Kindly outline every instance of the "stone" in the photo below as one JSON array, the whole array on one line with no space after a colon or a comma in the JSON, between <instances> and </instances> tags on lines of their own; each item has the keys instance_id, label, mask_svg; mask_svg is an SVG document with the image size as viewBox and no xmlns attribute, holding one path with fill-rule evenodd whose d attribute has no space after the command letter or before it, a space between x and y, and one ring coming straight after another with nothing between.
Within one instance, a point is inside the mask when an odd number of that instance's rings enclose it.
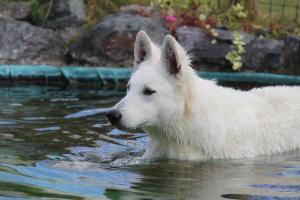
<instances>
[{"instance_id":1,"label":"stone","mask_svg":"<svg viewBox=\"0 0 300 200\"><path fill-rule=\"evenodd\" d=\"M30 14L30 4L27 2L0 2L0 17L10 17L12 18L21 20L29 18Z\"/></svg>"},{"instance_id":2,"label":"stone","mask_svg":"<svg viewBox=\"0 0 300 200\"><path fill-rule=\"evenodd\" d=\"M256 70L274 70L278 69L283 66L283 49L284 41L280 40L265 38L261 39L257 38L256 39L252 41L248 44L245 47L245 52L243 56L243 67Z\"/></svg>"},{"instance_id":3,"label":"stone","mask_svg":"<svg viewBox=\"0 0 300 200\"><path fill-rule=\"evenodd\" d=\"M59 34L54 32L54 31L34 26L26 22L18 21L11 18L0 17L0 63L26 64L30 63L31 64L63 64L64 62L63 58L64 52L64 41Z\"/></svg>"},{"instance_id":4,"label":"stone","mask_svg":"<svg viewBox=\"0 0 300 200\"><path fill-rule=\"evenodd\" d=\"M86 16L84 3L83 0L54 0L53 8L52 11L55 18L59 18L69 16L74 16L79 19L81 20L85 20Z\"/></svg>"},{"instance_id":5,"label":"stone","mask_svg":"<svg viewBox=\"0 0 300 200\"><path fill-rule=\"evenodd\" d=\"M81 26L77 27L69 27L57 30L57 31L67 44L70 44L75 38L79 38L82 33L85 32L86 28Z\"/></svg>"},{"instance_id":6,"label":"stone","mask_svg":"<svg viewBox=\"0 0 300 200\"><path fill-rule=\"evenodd\" d=\"M48 28L57 29L62 29L68 27L77 27L82 25L86 18L86 13L85 6L83 0L54 0L53 7L51 12L51 16L52 16L48 22L47 21L47 26Z\"/></svg>"},{"instance_id":7,"label":"stone","mask_svg":"<svg viewBox=\"0 0 300 200\"><path fill-rule=\"evenodd\" d=\"M118 13L116 14L108 15L99 23L90 30L83 34L79 40L72 45L69 50L69 57L71 58L71 62L80 63L88 63L93 65L110 66L120 66L118 67L132 66L133 56L133 48L136 35L138 31L145 30L150 36L153 41L159 43L160 45L165 35L169 33L162 20L126 13Z\"/></svg>"},{"instance_id":8,"label":"stone","mask_svg":"<svg viewBox=\"0 0 300 200\"><path fill-rule=\"evenodd\" d=\"M132 14L138 14L144 16L151 16L153 14L154 10L151 6L145 6L137 4L130 4L132 5L121 6L120 11L122 12L126 12Z\"/></svg>"},{"instance_id":9,"label":"stone","mask_svg":"<svg viewBox=\"0 0 300 200\"><path fill-rule=\"evenodd\" d=\"M226 41L230 43L231 44L232 44L234 37L233 38L234 33L233 31L218 29L215 31L218 33L216 37L215 36L216 40L220 41L224 41L224 42ZM242 32L239 33L243 35L243 42L244 40L245 44L249 44L255 37L252 35L248 33Z\"/></svg>"},{"instance_id":10,"label":"stone","mask_svg":"<svg viewBox=\"0 0 300 200\"><path fill-rule=\"evenodd\" d=\"M46 26L48 29L59 30L63 30L68 28L72 28L81 27L83 25L83 21L79 21L75 16L65 16L67 17L63 17L53 20L51 20L47 21Z\"/></svg>"},{"instance_id":11,"label":"stone","mask_svg":"<svg viewBox=\"0 0 300 200\"><path fill-rule=\"evenodd\" d=\"M192 57L192 62L194 66L200 67L224 66L229 68L230 64L225 58L226 54L231 50L231 41L229 41L229 36L218 36L220 37L214 45L212 42L213 38L204 30L200 28L187 26L183 26L176 29L175 31L179 42L184 48L188 50Z\"/></svg>"},{"instance_id":12,"label":"stone","mask_svg":"<svg viewBox=\"0 0 300 200\"><path fill-rule=\"evenodd\" d=\"M298 36L286 36L288 37L284 38L284 67L285 67L292 73L300 74L300 37Z\"/></svg>"},{"instance_id":13,"label":"stone","mask_svg":"<svg viewBox=\"0 0 300 200\"><path fill-rule=\"evenodd\" d=\"M214 38L208 34L206 30L194 27L183 26L176 29L177 37L179 41L189 52L192 56L194 65L201 68L215 70L218 66L217 70L231 70L231 63L225 58L228 52L232 50L233 38L234 31L232 31L217 29L217 36ZM247 33L241 32L245 45L245 52L242 56L243 65L242 69L258 71L275 71L282 67L284 59L283 54L284 41L280 40L264 38L262 39L257 38L253 35ZM300 55L298 49L300 45L293 46L293 42L290 42L290 51L286 51L286 54L289 54L292 59L285 61L288 62L293 66L297 65L299 56L294 55ZM290 39L287 41L293 41L296 39ZM212 42L213 38L215 40L214 45Z\"/></svg>"}]
</instances>

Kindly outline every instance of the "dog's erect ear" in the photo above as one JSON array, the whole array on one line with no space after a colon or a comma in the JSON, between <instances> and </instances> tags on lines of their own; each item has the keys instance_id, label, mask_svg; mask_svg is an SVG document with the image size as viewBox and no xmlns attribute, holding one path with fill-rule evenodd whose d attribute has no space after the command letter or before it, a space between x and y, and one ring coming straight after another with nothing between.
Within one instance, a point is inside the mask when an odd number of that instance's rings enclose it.
<instances>
[{"instance_id":1,"label":"dog's erect ear","mask_svg":"<svg viewBox=\"0 0 300 200\"><path fill-rule=\"evenodd\" d=\"M152 42L148 35L143 31L139 31L136 37L134 48L134 68L135 68L142 62L150 58L152 54Z\"/></svg>"},{"instance_id":2,"label":"dog's erect ear","mask_svg":"<svg viewBox=\"0 0 300 200\"><path fill-rule=\"evenodd\" d=\"M161 57L163 64L166 68L167 72L177 77L181 70L182 64L181 62L182 58L185 54L184 50L182 48L178 42L170 35L166 35L168 36L165 36L162 46L162 57Z\"/></svg>"}]
</instances>

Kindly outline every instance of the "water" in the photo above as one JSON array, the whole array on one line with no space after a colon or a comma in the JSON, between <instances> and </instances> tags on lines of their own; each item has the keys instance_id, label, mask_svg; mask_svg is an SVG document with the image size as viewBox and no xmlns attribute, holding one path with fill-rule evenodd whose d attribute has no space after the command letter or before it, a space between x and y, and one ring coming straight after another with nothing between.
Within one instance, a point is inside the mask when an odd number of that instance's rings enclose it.
<instances>
[{"instance_id":1,"label":"water","mask_svg":"<svg viewBox=\"0 0 300 200\"><path fill-rule=\"evenodd\" d=\"M244 160L224 161L226 160L199 162L175 161L144 161L137 158L143 154L148 142L148 137L141 130L131 133L118 130L110 126L104 116L105 110L121 98L123 92L114 92L97 89L43 87L37 86L0 87L0 199L126 199L130 200L139 199L206 199L210 200L219 199L260 199L292 200L300 199L300 152L291 152L280 155Z\"/></svg>"}]
</instances>

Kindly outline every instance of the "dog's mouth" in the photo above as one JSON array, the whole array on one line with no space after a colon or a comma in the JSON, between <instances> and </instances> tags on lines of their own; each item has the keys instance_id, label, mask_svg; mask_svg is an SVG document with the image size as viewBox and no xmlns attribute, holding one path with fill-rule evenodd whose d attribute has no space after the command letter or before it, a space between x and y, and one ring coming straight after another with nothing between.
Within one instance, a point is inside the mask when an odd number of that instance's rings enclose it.
<instances>
[{"instance_id":1,"label":"dog's mouth","mask_svg":"<svg viewBox=\"0 0 300 200\"><path fill-rule=\"evenodd\" d=\"M141 126L137 127L129 127L124 125L120 123L116 124L111 126L113 126L120 130L127 132L132 132L130 133L139 132L143 132L143 128L139 127Z\"/></svg>"},{"instance_id":2,"label":"dog's mouth","mask_svg":"<svg viewBox=\"0 0 300 200\"><path fill-rule=\"evenodd\" d=\"M125 131L125 132L132 133L143 132L143 129L141 128L130 128L122 126L115 126L118 130Z\"/></svg>"},{"instance_id":3,"label":"dog's mouth","mask_svg":"<svg viewBox=\"0 0 300 200\"><path fill-rule=\"evenodd\" d=\"M111 112L107 114L107 118L110 124L120 130L126 131L129 132L134 132L139 128L137 127L142 127L140 126L135 126L133 127L134 126L123 125L127 123L125 122L120 118L122 118L122 114L120 112L112 111Z\"/></svg>"},{"instance_id":4,"label":"dog's mouth","mask_svg":"<svg viewBox=\"0 0 300 200\"><path fill-rule=\"evenodd\" d=\"M118 124L114 126L116 127L116 128L120 130L126 131L130 131L132 129L121 124Z\"/></svg>"},{"instance_id":5,"label":"dog's mouth","mask_svg":"<svg viewBox=\"0 0 300 200\"><path fill-rule=\"evenodd\" d=\"M123 131L130 132L134 131L136 128L134 128L128 127L124 125L120 122L115 124L112 124L110 121L111 126L112 126L118 129Z\"/></svg>"}]
</instances>

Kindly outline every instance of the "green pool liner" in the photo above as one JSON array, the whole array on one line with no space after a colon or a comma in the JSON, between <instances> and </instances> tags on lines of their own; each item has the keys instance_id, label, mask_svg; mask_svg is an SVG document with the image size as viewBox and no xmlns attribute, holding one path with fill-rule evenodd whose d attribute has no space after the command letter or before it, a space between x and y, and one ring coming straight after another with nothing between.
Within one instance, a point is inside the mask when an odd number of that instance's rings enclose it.
<instances>
[{"instance_id":1,"label":"green pool liner","mask_svg":"<svg viewBox=\"0 0 300 200\"><path fill-rule=\"evenodd\" d=\"M260 73L240 72L197 72L199 76L204 78L206 79L210 79L219 81L224 82L238 82L255 83L259 84L278 85L285 85L283 84L292 85L299 85L300 83L300 76L284 75L280 74L264 73Z\"/></svg>"},{"instance_id":2,"label":"green pool liner","mask_svg":"<svg viewBox=\"0 0 300 200\"><path fill-rule=\"evenodd\" d=\"M61 71L58 67L47 65L40 65L36 66L28 65L11 65L7 66L3 66L7 68L9 68L9 74L5 76L9 76L12 81L39 81L43 82L56 81L63 81L64 77Z\"/></svg>"},{"instance_id":3,"label":"green pool liner","mask_svg":"<svg viewBox=\"0 0 300 200\"><path fill-rule=\"evenodd\" d=\"M61 67L59 68L61 71L65 79L69 81L67 82L74 83L78 82L81 83L91 83L102 84L101 80L98 75L96 68L86 67L71 67L67 66L65 67Z\"/></svg>"},{"instance_id":4,"label":"green pool liner","mask_svg":"<svg viewBox=\"0 0 300 200\"><path fill-rule=\"evenodd\" d=\"M62 81L70 83L87 83L100 84L106 86L116 86L127 83L133 71L132 68L122 68L100 67L85 67L65 66L61 67L48 65L39 65L35 66L31 65L0 65L0 80L5 81L11 81L15 82L22 81L38 81L46 83L44 84L57 81L61 82ZM286 84L291 85L300 85L300 76L284 75L280 74L264 73L236 72L203 72L197 71L198 75L203 78L216 80L222 82L233 82L250 83L274 85L282 85Z\"/></svg>"},{"instance_id":5,"label":"green pool liner","mask_svg":"<svg viewBox=\"0 0 300 200\"><path fill-rule=\"evenodd\" d=\"M0 68L0 80L10 80L10 67L5 65L2 65Z\"/></svg>"},{"instance_id":6,"label":"green pool liner","mask_svg":"<svg viewBox=\"0 0 300 200\"><path fill-rule=\"evenodd\" d=\"M132 73L132 69L128 68L116 68L100 67L95 69L97 70L100 79L102 80L103 85L109 85L125 83L128 81Z\"/></svg>"}]
</instances>

